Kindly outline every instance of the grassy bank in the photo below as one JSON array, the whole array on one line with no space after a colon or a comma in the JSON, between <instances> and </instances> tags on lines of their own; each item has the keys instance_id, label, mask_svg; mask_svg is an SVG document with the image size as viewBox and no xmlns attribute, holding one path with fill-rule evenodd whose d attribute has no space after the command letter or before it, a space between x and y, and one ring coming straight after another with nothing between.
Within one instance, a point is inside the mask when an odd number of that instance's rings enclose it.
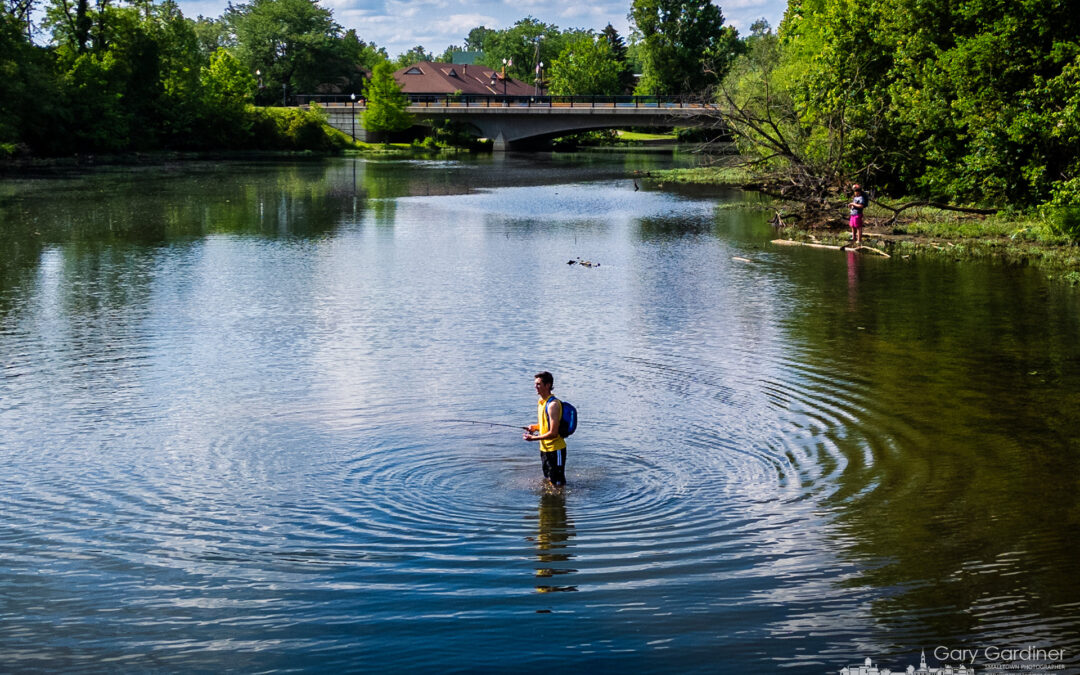
<instances>
[{"instance_id":1,"label":"grassy bank","mask_svg":"<svg viewBox=\"0 0 1080 675\"><path fill-rule=\"evenodd\" d=\"M659 183L681 183L690 184L713 185L728 187L745 187L754 184L754 175L741 167L718 165L714 166L652 171L648 177Z\"/></svg>"},{"instance_id":2,"label":"grassy bank","mask_svg":"<svg viewBox=\"0 0 1080 675\"><path fill-rule=\"evenodd\" d=\"M670 133L657 134L653 133L644 133L625 130L616 130L615 134L619 140L629 143L670 143L674 144L678 142L677 136L674 132Z\"/></svg>"},{"instance_id":3,"label":"grassy bank","mask_svg":"<svg viewBox=\"0 0 1080 675\"><path fill-rule=\"evenodd\" d=\"M368 143L354 140L348 135L325 123L316 128L309 128L301 141L289 133L286 125L276 125L274 141L255 148L227 148L212 150L160 150L105 153L83 153L57 157L41 157L11 153L7 155L0 154L0 173L15 172L26 169L67 170L100 166L149 165L171 162L210 160L264 160L317 158L331 156L353 155L367 157L442 157L471 153L472 149L455 147L432 143ZM304 147L306 140L313 147Z\"/></svg>"},{"instance_id":4,"label":"grassy bank","mask_svg":"<svg viewBox=\"0 0 1080 675\"><path fill-rule=\"evenodd\" d=\"M1037 266L1049 277L1080 286L1080 216L1064 211L1001 212L993 215L979 215L926 207L917 207L906 210L894 222L893 213L873 202L865 213L864 243L880 248L901 259L924 256L962 261L979 259L997 261L1005 264ZM846 210L841 209L827 222L804 223L783 214L797 214L798 206L777 201L770 206L781 214L784 224L778 228L778 238L838 245L848 242L849 230L845 225ZM753 188L756 177L741 168L720 166L650 172L649 178L659 183L684 183Z\"/></svg>"}]
</instances>

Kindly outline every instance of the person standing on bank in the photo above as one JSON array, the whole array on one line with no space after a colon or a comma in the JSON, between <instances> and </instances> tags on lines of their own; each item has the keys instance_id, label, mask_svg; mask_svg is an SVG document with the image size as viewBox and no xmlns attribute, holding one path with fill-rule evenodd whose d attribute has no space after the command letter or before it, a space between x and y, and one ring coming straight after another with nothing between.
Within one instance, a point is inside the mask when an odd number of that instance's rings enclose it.
<instances>
[{"instance_id":1,"label":"person standing on bank","mask_svg":"<svg viewBox=\"0 0 1080 675\"><path fill-rule=\"evenodd\" d=\"M565 484L566 441L558 434L562 415L562 403L552 395L553 383L553 375L545 370L535 375L535 389L538 395L538 424L528 426L528 432L523 435L523 440L539 442L543 473L553 486L561 486Z\"/></svg>"},{"instance_id":2,"label":"person standing on bank","mask_svg":"<svg viewBox=\"0 0 1080 675\"><path fill-rule=\"evenodd\" d=\"M854 195L849 205L849 223L851 230L851 240L858 245L861 245L863 227L863 211L867 205L868 201L866 197L863 193L859 184L854 184L852 188Z\"/></svg>"}]
</instances>

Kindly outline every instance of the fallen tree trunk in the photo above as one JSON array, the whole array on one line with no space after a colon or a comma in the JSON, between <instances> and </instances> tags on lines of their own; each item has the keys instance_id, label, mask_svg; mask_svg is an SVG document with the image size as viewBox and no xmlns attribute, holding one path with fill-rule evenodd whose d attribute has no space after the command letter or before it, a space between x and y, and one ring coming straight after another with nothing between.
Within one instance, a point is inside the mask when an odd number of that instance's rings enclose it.
<instances>
[{"instance_id":1,"label":"fallen tree trunk","mask_svg":"<svg viewBox=\"0 0 1080 675\"><path fill-rule=\"evenodd\" d=\"M892 218L888 221L887 225L894 225L903 211L912 208L924 206L930 207L942 210L979 215L993 215L1000 210L996 208L984 208L962 207L930 201L918 201L906 203L896 207L890 206L882 202L873 199L872 202L892 212L893 214Z\"/></svg>"},{"instance_id":2,"label":"fallen tree trunk","mask_svg":"<svg viewBox=\"0 0 1080 675\"><path fill-rule=\"evenodd\" d=\"M888 258L892 258L889 254L877 248L864 245L855 246L843 245L832 245L791 240L777 239L770 242L777 245L794 246L802 246L822 249L842 251L868 252Z\"/></svg>"}]
</instances>

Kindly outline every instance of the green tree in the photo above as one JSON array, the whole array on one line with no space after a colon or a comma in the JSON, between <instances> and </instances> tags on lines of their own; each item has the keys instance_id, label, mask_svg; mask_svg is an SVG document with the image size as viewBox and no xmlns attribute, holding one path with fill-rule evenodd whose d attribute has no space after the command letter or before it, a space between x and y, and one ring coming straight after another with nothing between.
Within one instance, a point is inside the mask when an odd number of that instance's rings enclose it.
<instances>
[{"instance_id":1,"label":"green tree","mask_svg":"<svg viewBox=\"0 0 1080 675\"><path fill-rule=\"evenodd\" d=\"M235 47L234 37L231 33L228 24L223 20L210 19L200 16L192 23L198 41L200 53L207 62L218 49L228 47Z\"/></svg>"},{"instance_id":2,"label":"green tree","mask_svg":"<svg viewBox=\"0 0 1080 675\"><path fill-rule=\"evenodd\" d=\"M377 64L388 59L385 49L379 48L375 45L361 40L354 29L348 29L340 41L339 46L340 57L346 65L346 72L345 79L342 83L342 89L351 93L358 93L362 91L366 83L367 76Z\"/></svg>"},{"instance_id":3,"label":"green tree","mask_svg":"<svg viewBox=\"0 0 1080 675\"><path fill-rule=\"evenodd\" d=\"M601 36L597 38L583 37L569 44L551 65L549 72L549 92L555 95L616 95L622 93L620 74L624 71L613 50L610 42L605 37Z\"/></svg>"},{"instance_id":4,"label":"green tree","mask_svg":"<svg viewBox=\"0 0 1080 675\"><path fill-rule=\"evenodd\" d=\"M126 149L130 143L134 120L132 114L123 104L124 92L127 76L126 70L111 51L102 54L84 53L77 55L69 70L64 73L63 83L67 100L68 128L71 149L78 151L105 151Z\"/></svg>"},{"instance_id":5,"label":"green tree","mask_svg":"<svg viewBox=\"0 0 1080 675\"><path fill-rule=\"evenodd\" d=\"M719 8L712 4L711 0L633 0L631 14L636 29L641 35L640 53L643 69L637 92L645 95L672 94L702 94L715 87L726 73L739 49L737 34L732 28L723 26L724 19Z\"/></svg>"},{"instance_id":6,"label":"green tree","mask_svg":"<svg viewBox=\"0 0 1080 675\"><path fill-rule=\"evenodd\" d=\"M170 0L145 8L148 17L144 20L150 38L156 46L157 68L149 76L158 82L149 86L155 98L154 108L148 113L160 121L160 139L167 147L194 147L202 144L195 137L207 112L204 108L202 70L207 62L201 50L194 22L185 18L176 3Z\"/></svg>"},{"instance_id":7,"label":"green tree","mask_svg":"<svg viewBox=\"0 0 1080 675\"><path fill-rule=\"evenodd\" d=\"M399 69L423 61L434 61L436 58L421 45L418 45L403 53L396 58L394 62L395 67Z\"/></svg>"},{"instance_id":8,"label":"green tree","mask_svg":"<svg viewBox=\"0 0 1080 675\"><path fill-rule=\"evenodd\" d=\"M1061 131L1070 125L1057 114L1068 98L1058 85L1069 81L1070 65L1080 54L1080 16L1060 2L1026 0L1010 3L976 0L954 5L931 5L913 0L878 0L857 5L839 0L807 0L791 7L780 29L792 69L792 93L818 129L842 121L843 144L849 148L845 171L850 174L864 173L891 191L912 193L947 202L1036 203L1046 198L1075 171L1076 142Z\"/></svg>"},{"instance_id":9,"label":"green tree","mask_svg":"<svg viewBox=\"0 0 1080 675\"><path fill-rule=\"evenodd\" d=\"M11 22L17 33L22 34L30 43L33 33L33 15L37 9L35 0L5 0L0 6L0 17L4 17Z\"/></svg>"},{"instance_id":10,"label":"green tree","mask_svg":"<svg viewBox=\"0 0 1080 675\"><path fill-rule=\"evenodd\" d=\"M229 24L237 46L236 55L250 72L259 70L264 83L262 101L268 103L287 93L312 93L321 83L347 81L356 65L346 62L341 48L342 29L334 20L330 11L319 6L316 0L253 0L249 3L227 8L224 18Z\"/></svg>"},{"instance_id":11,"label":"green tree","mask_svg":"<svg viewBox=\"0 0 1080 675\"><path fill-rule=\"evenodd\" d=\"M14 13L7 14L0 12L0 144L15 145L21 143L34 147L55 138L60 122L58 116L64 109L58 104L59 92L50 54L45 50L34 46L26 35L22 17Z\"/></svg>"},{"instance_id":12,"label":"green tree","mask_svg":"<svg viewBox=\"0 0 1080 675\"><path fill-rule=\"evenodd\" d=\"M209 64L202 72L202 79L205 89L206 100L215 109L233 113L244 110L252 102L256 84L255 77L226 49L218 49L211 58Z\"/></svg>"},{"instance_id":13,"label":"green tree","mask_svg":"<svg viewBox=\"0 0 1080 675\"><path fill-rule=\"evenodd\" d=\"M591 32L578 29L562 30L557 26L541 22L530 16L518 21L509 29L497 31L488 31L483 37L484 51L483 64L501 72L505 60L507 75L531 83L535 75L534 69L537 60L548 64L552 63L570 42L585 36L591 37Z\"/></svg>"},{"instance_id":14,"label":"green tree","mask_svg":"<svg viewBox=\"0 0 1080 675\"><path fill-rule=\"evenodd\" d=\"M455 54L467 51L458 45L449 45L437 59L437 62L444 63L452 63Z\"/></svg>"},{"instance_id":15,"label":"green tree","mask_svg":"<svg viewBox=\"0 0 1080 675\"><path fill-rule=\"evenodd\" d=\"M489 37L498 31L481 26L479 26L470 30L465 42L464 48L468 51L484 51L486 47L486 42Z\"/></svg>"},{"instance_id":16,"label":"green tree","mask_svg":"<svg viewBox=\"0 0 1080 675\"><path fill-rule=\"evenodd\" d=\"M745 42L746 51L724 83L721 98L724 116L748 151L773 170L786 171L787 192L800 191L812 201L825 200L846 182L858 179L886 194L909 195L946 204L1029 205L1050 201L1060 205L1080 202L1080 94L1080 18L1061 3L1033 0L1010 3L976 0L954 5L925 3L918 0L872 0L861 4L842 0L791 1L777 37L760 25Z\"/></svg>"},{"instance_id":17,"label":"green tree","mask_svg":"<svg viewBox=\"0 0 1080 675\"><path fill-rule=\"evenodd\" d=\"M628 49L623 39L616 29L609 23L600 33L611 47L612 57L618 65L619 71L619 94L631 94L637 82L628 59Z\"/></svg>"},{"instance_id":18,"label":"green tree","mask_svg":"<svg viewBox=\"0 0 1080 675\"><path fill-rule=\"evenodd\" d=\"M255 78L228 50L223 48L217 50L201 73L204 96L203 101L207 124L200 131L208 147L242 146L250 136L253 120L249 112L256 88Z\"/></svg>"},{"instance_id":19,"label":"green tree","mask_svg":"<svg viewBox=\"0 0 1080 675\"><path fill-rule=\"evenodd\" d=\"M362 116L362 124L366 130L376 132L390 132L403 130L413 125L412 117L406 111L408 101L393 77L394 68L389 62L376 65L366 92L367 107Z\"/></svg>"}]
</instances>

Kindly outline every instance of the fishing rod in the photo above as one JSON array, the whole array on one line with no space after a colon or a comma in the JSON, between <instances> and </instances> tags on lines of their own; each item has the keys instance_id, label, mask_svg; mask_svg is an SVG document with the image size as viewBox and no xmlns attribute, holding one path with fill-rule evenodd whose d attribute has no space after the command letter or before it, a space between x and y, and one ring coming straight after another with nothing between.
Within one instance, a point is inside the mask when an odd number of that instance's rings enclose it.
<instances>
[{"instance_id":1,"label":"fishing rod","mask_svg":"<svg viewBox=\"0 0 1080 675\"><path fill-rule=\"evenodd\" d=\"M512 428L529 431L529 427L525 426L507 424L487 421L483 421L459 419L446 419L439 421L446 422L479 424Z\"/></svg>"}]
</instances>

